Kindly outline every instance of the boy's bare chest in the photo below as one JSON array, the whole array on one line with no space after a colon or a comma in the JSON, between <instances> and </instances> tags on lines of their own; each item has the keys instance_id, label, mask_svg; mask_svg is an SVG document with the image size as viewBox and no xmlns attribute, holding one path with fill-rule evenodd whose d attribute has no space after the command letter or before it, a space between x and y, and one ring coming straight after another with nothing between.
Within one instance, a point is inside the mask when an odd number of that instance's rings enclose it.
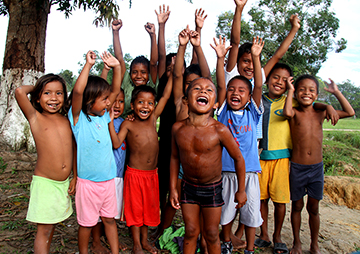
<instances>
[{"instance_id":1,"label":"boy's bare chest","mask_svg":"<svg viewBox=\"0 0 360 254\"><path fill-rule=\"evenodd\" d=\"M143 146L154 145L157 141L158 143L158 135L154 126L149 124L134 124L130 130L130 131L127 137L127 141L129 145L133 144L137 146Z\"/></svg>"},{"instance_id":2,"label":"boy's bare chest","mask_svg":"<svg viewBox=\"0 0 360 254\"><path fill-rule=\"evenodd\" d=\"M207 153L211 153L219 145L219 141L217 137L217 133L212 131L208 129L200 130L194 130L190 128L185 128L180 131L177 134L176 140L180 149L186 150L190 152L206 154Z\"/></svg>"}]
</instances>

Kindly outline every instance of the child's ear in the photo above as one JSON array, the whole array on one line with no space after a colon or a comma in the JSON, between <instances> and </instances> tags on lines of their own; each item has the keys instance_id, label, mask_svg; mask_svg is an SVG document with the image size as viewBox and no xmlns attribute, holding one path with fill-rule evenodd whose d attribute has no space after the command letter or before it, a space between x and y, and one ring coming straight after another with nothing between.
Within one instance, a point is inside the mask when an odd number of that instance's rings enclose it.
<instances>
[{"instance_id":1,"label":"child's ear","mask_svg":"<svg viewBox=\"0 0 360 254\"><path fill-rule=\"evenodd\" d=\"M219 102L216 102L213 107L214 110L218 108L219 106Z\"/></svg>"},{"instance_id":2,"label":"child's ear","mask_svg":"<svg viewBox=\"0 0 360 254\"><path fill-rule=\"evenodd\" d=\"M183 103L186 105L188 105L188 98L184 96L182 98Z\"/></svg>"},{"instance_id":3,"label":"child's ear","mask_svg":"<svg viewBox=\"0 0 360 254\"><path fill-rule=\"evenodd\" d=\"M131 105L131 110L134 110L134 107L132 101L130 105Z\"/></svg>"}]
</instances>

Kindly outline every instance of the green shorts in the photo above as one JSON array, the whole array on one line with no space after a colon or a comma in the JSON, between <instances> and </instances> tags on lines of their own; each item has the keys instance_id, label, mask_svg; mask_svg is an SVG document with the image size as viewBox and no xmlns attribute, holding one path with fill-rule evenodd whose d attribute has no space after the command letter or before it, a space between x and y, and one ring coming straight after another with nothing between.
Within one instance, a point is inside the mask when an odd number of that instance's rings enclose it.
<instances>
[{"instance_id":1,"label":"green shorts","mask_svg":"<svg viewBox=\"0 0 360 254\"><path fill-rule=\"evenodd\" d=\"M70 182L69 179L62 181L57 181L42 177L34 175L30 187L30 197L27 215L26 220L36 223L45 224L55 224L65 220L71 215L73 211L71 203L71 199L68 193L68 190Z\"/></svg>"}]
</instances>

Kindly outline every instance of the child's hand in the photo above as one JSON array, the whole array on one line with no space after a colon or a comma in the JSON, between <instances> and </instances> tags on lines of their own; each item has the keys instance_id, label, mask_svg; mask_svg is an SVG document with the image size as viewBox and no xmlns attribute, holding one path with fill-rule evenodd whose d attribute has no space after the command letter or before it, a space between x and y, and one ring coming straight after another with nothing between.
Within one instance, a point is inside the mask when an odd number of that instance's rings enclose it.
<instances>
[{"instance_id":1,"label":"child's hand","mask_svg":"<svg viewBox=\"0 0 360 254\"><path fill-rule=\"evenodd\" d=\"M171 58L171 62L170 64L167 68L166 72L168 79L173 73L174 68L176 57L176 56L174 56Z\"/></svg>"},{"instance_id":2,"label":"child's hand","mask_svg":"<svg viewBox=\"0 0 360 254\"><path fill-rule=\"evenodd\" d=\"M291 15L290 20L289 18L292 28L295 28L297 31L300 27L300 20L298 16L298 14L293 15L295 14Z\"/></svg>"},{"instance_id":3,"label":"child's hand","mask_svg":"<svg viewBox=\"0 0 360 254\"><path fill-rule=\"evenodd\" d=\"M216 38L213 38L215 46L214 47L211 43L210 45L215 51L217 55L218 58L224 58L229 50L232 46L225 48L225 36L223 39L221 35L219 35L219 43L217 43Z\"/></svg>"},{"instance_id":4,"label":"child's hand","mask_svg":"<svg viewBox=\"0 0 360 254\"><path fill-rule=\"evenodd\" d=\"M146 31L148 32L150 36L154 36L155 34L155 27L153 23L151 23L147 22L145 26L144 26Z\"/></svg>"},{"instance_id":5,"label":"child's hand","mask_svg":"<svg viewBox=\"0 0 360 254\"><path fill-rule=\"evenodd\" d=\"M200 45L200 36L198 32L192 30L190 31L189 32L190 42L193 46L194 47L199 47Z\"/></svg>"},{"instance_id":6,"label":"child's hand","mask_svg":"<svg viewBox=\"0 0 360 254\"><path fill-rule=\"evenodd\" d=\"M87 52L86 57L86 62L90 64L92 67L95 64L96 60L96 56L95 52L94 52L90 50L90 51Z\"/></svg>"},{"instance_id":7,"label":"child's hand","mask_svg":"<svg viewBox=\"0 0 360 254\"><path fill-rule=\"evenodd\" d=\"M109 110L109 115L112 122L114 119L114 108L115 104L114 102L112 106Z\"/></svg>"},{"instance_id":8,"label":"child's hand","mask_svg":"<svg viewBox=\"0 0 360 254\"><path fill-rule=\"evenodd\" d=\"M157 16L158 22L159 24L166 23L166 22L168 19L171 12L169 10L169 6L167 6L167 10L165 12L165 4L163 4L163 8L161 10L161 4L159 7L159 13L157 13L156 9L155 12Z\"/></svg>"},{"instance_id":9,"label":"child's hand","mask_svg":"<svg viewBox=\"0 0 360 254\"><path fill-rule=\"evenodd\" d=\"M104 69L108 70L108 72L111 68L105 63L104 64Z\"/></svg>"},{"instance_id":10,"label":"child's hand","mask_svg":"<svg viewBox=\"0 0 360 254\"><path fill-rule=\"evenodd\" d=\"M113 31L119 31L121 29L122 25L122 20L120 19L116 20L115 19L112 23L112 27Z\"/></svg>"},{"instance_id":11,"label":"child's hand","mask_svg":"<svg viewBox=\"0 0 360 254\"><path fill-rule=\"evenodd\" d=\"M189 36L189 27L187 24L187 28L183 30L179 33L179 42L180 46L182 46L186 45L189 41L190 37Z\"/></svg>"},{"instance_id":12,"label":"child's hand","mask_svg":"<svg viewBox=\"0 0 360 254\"><path fill-rule=\"evenodd\" d=\"M333 94L338 91L339 91L338 87L337 86L333 80L329 78L330 82L331 83L327 83L325 80L324 83L325 83L327 87L324 87L324 90Z\"/></svg>"},{"instance_id":13,"label":"child's hand","mask_svg":"<svg viewBox=\"0 0 360 254\"><path fill-rule=\"evenodd\" d=\"M112 55L108 52L105 52L101 55L100 56L106 66L107 65L109 67L113 68L117 66L120 66L120 64L118 60Z\"/></svg>"},{"instance_id":14,"label":"child's hand","mask_svg":"<svg viewBox=\"0 0 360 254\"><path fill-rule=\"evenodd\" d=\"M289 77L286 81L286 84L287 90L293 90L294 91L295 90L293 84L293 77Z\"/></svg>"},{"instance_id":15,"label":"child's hand","mask_svg":"<svg viewBox=\"0 0 360 254\"><path fill-rule=\"evenodd\" d=\"M132 113L128 115L125 120L127 120L133 122L135 119L134 114Z\"/></svg>"},{"instance_id":16,"label":"child's hand","mask_svg":"<svg viewBox=\"0 0 360 254\"><path fill-rule=\"evenodd\" d=\"M337 112L331 105L327 105L326 108L326 117L327 121L331 120L331 124L334 126L336 125L339 119L340 118L338 113Z\"/></svg>"},{"instance_id":17,"label":"child's hand","mask_svg":"<svg viewBox=\"0 0 360 254\"><path fill-rule=\"evenodd\" d=\"M253 44L251 48L251 52L253 56L258 57L260 56L262 50L264 45L264 42L261 37L260 40L258 35L256 38L254 36L253 40Z\"/></svg>"},{"instance_id":18,"label":"child's hand","mask_svg":"<svg viewBox=\"0 0 360 254\"><path fill-rule=\"evenodd\" d=\"M175 189L175 191L170 191L170 194L169 199L171 204L173 208L178 209L180 208L180 205L178 199L178 193Z\"/></svg>"},{"instance_id":19,"label":"child's hand","mask_svg":"<svg viewBox=\"0 0 360 254\"><path fill-rule=\"evenodd\" d=\"M237 7L241 8L245 8L244 7L247 2L247 0L234 0L234 1L237 6Z\"/></svg>"},{"instance_id":20,"label":"child's hand","mask_svg":"<svg viewBox=\"0 0 360 254\"><path fill-rule=\"evenodd\" d=\"M70 182L68 192L69 195L73 195L75 194L76 186L76 178L73 178Z\"/></svg>"},{"instance_id":21,"label":"child's hand","mask_svg":"<svg viewBox=\"0 0 360 254\"><path fill-rule=\"evenodd\" d=\"M204 9L203 11L201 7L198 11L198 9L196 9L195 14L195 21L196 27L200 28L200 30L203 26L204 22L207 17L207 15L203 16L204 14Z\"/></svg>"},{"instance_id":22,"label":"child's hand","mask_svg":"<svg viewBox=\"0 0 360 254\"><path fill-rule=\"evenodd\" d=\"M235 202L238 203L235 208L238 209L244 206L247 200L246 192L245 191L239 192L239 191L235 193Z\"/></svg>"}]
</instances>

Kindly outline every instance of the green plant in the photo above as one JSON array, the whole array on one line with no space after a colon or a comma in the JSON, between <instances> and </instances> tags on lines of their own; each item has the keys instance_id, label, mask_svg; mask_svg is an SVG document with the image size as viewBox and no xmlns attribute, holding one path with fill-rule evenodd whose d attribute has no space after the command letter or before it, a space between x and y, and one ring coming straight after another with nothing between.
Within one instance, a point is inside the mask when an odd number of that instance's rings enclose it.
<instances>
[{"instance_id":1,"label":"green plant","mask_svg":"<svg viewBox=\"0 0 360 254\"><path fill-rule=\"evenodd\" d=\"M3 230L7 230L11 231L23 226L25 219L21 219L23 220L9 221L4 222L1 228Z\"/></svg>"},{"instance_id":2,"label":"green plant","mask_svg":"<svg viewBox=\"0 0 360 254\"><path fill-rule=\"evenodd\" d=\"M0 169L1 173L3 173L7 167L8 164L4 162L3 158L1 156L0 159Z\"/></svg>"}]
</instances>

